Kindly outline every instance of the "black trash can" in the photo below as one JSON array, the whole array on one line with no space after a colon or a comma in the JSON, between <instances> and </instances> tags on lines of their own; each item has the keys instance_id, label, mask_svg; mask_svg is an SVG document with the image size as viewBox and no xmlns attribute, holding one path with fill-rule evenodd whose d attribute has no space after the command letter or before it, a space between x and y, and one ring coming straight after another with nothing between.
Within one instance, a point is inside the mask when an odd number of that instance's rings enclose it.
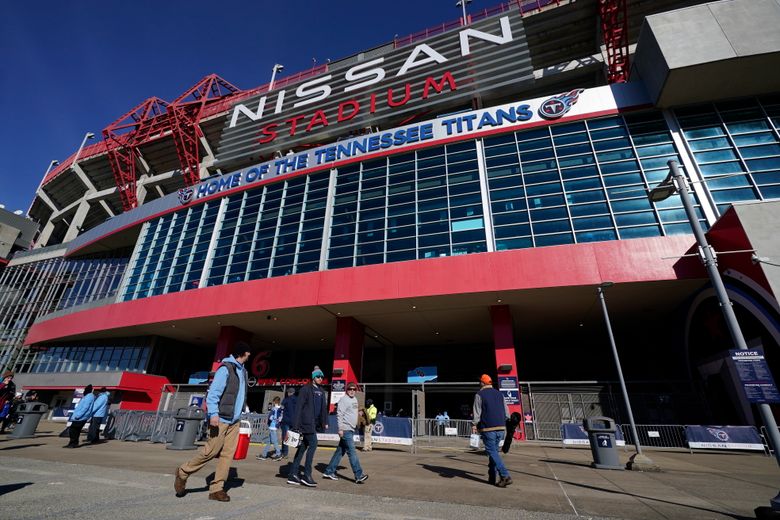
<instances>
[{"instance_id":1,"label":"black trash can","mask_svg":"<svg viewBox=\"0 0 780 520\"><path fill-rule=\"evenodd\" d=\"M194 443L199 432L201 424L205 418L205 414L202 409L195 407L183 408L178 409L175 419L176 421L174 434L172 442L167 447L167 449L178 450L187 450L196 449L197 447Z\"/></svg>"},{"instance_id":2,"label":"black trash can","mask_svg":"<svg viewBox=\"0 0 780 520\"><path fill-rule=\"evenodd\" d=\"M590 446L594 461L592 466L599 469L612 469L623 470L624 468L620 463L616 443L616 434L617 428L614 420L607 417L592 417L583 419L583 426L589 437Z\"/></svg>"},{"instance_id":3,"label":"black trash can","mask_svg":"<svg viewBox=\"0 0 780 520\"><path fill-rule=\"evenodd\" d=\"M42 415L48 412L48 405L38 402L19 403L17 410L17 417L15 426L13 431L10 435L11 438L27 438L34 437L36 429L41 419Z\"/></svg>"}]
</instances>

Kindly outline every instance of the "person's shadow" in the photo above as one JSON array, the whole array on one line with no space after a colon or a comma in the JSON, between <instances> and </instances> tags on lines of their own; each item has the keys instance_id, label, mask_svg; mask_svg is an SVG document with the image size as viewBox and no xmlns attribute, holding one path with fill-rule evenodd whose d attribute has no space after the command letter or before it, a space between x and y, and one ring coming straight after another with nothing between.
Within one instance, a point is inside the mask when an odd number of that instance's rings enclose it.
<instances>
[{"instance_id":1,"label":"person's shadow","mask_svg":"<svg viewBox=\"0 0 780 520\"><path fill-rule=\"evenodd\" d=\"M480 478L475 475L480 475L482 474L453 468L452 467L438 466L427 464L417 464L424 469L436 473L443 478L462 478L481 483L488 483L487 479Z\"/></svg>"},{"instance_id":2,"label":"person's shadow","mask_svg":"<svg viewBox=\"0 0 780 520\"><path fill-rule=\"evenodd\" d=\"M232 466L229 470L227 478L224 486L224 490L227 491L234 488L238 488L243 486L245 479L238 477L237 469ZM188 489L186 493L201 492L205 492L209 490L209 488L215 477L215 473L213 472L205 477L206 483L205 487Z\"/></svg>"},{"instance_id":3,"label":"person's shadow","mask_svg":"<svg viewBox=\"0 0 780 520\"><path fill-rule=\"evenodd\" d=\"M22 489L33 484L32 482L25 482L21 483L17 483L4 485L0 485L0 496Z\"/></svg>"}]
</instances>

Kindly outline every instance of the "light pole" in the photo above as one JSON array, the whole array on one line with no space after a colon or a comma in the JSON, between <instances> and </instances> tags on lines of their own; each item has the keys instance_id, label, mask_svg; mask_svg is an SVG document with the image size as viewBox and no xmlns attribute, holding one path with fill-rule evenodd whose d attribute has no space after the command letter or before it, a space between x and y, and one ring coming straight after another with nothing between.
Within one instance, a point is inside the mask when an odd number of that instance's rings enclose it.
<instances>
[{"instance_id":1,"label":"light pole","mask_svg":"<svg viewBox=\"0 0 780 520\"><path fill-rule=\"evenodd\" d=\"M604 296L604 290L609 287L613 286L615 282L605 281L598 288L598 293L603 315L609 338L623 396L636 449L636 453L630 458L625 469L644 471L659 471L660 469L652 460L643 454L637 432L632 409L630 403L618 353L616 346L609 316Z\"/></svg>"},{"instance_id":2,"label":"light pole","mask_svg":"<svg viewBox=\"0 0 780 520\"><path fill-rule=\"evenodd\" d=\"M707 271L715 292L733 343L741 350L748 350L744 337L717 267L717 261L714 253L706 238L694 209L684 176L679 169L678 163L671 159L668 163L670 170L664 181L649 192L648 197L651 202L658 202L666 199L676 192L680 194L688 219L697 241L700 258ZM780 465L780 434L769 404L763 403L758 405L761 417L766 427L775 456L776 460ZM772 511L780 511L780 493L770 500Z\"/></svg>"},{"instance_id":3,"label":"light pole","mask_svg":"<svg viewBox=\"0 0 780 520\"><path fill-rule=\"evenodd\" d=\"M38 186L35 192L36 195L41 188L44 181L54 166L59 164L59 160L51 160L43 176L40 181ZM29 208L28 209L27 214L28 216L35 201L35 194Z\"/></svg>"},{"instance_id":4,"label":"light pole","mask_svg":"<svg viewBox=\"0 0 780 520\"><path fill-rule=\"evenodd\" d=\"M282 71L284 68L284 66L280 64L275 64L272 69L272 73L271 78L269 85L269 89L267 90L273 90L275 81L275 78L278 72Z\"/></svg>"},{"instance_id":5,"label":"light pole","mask_svg":"<svg viewBox=\"0 0 780 520\"><path fill-rule=\"evenodd\" d=\"M87 132L84 137L79 148L78 149L72 163L71 162L72 166L76 165L85 144L88 139L92 139L95 137L95 133Z\"/></svg>"},{"instance_id":6,"label":"light pole","mask_svg":"<svg viewBox=\"0 0 780 520\"><path fill-rule=\"evenodd\" d=\"M463 22L462 23L464 26L467 25L466 4L470 4L473 0L459 0L455 5L462 8L462 18Z\"/></svg>"}]
</instances>

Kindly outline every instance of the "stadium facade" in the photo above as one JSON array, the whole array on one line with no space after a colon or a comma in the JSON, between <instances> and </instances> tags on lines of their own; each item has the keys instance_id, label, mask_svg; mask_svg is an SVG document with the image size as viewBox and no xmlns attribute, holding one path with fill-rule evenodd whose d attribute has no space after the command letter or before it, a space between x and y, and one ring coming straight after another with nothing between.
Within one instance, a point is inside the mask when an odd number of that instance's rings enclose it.
<instances>
[{"instance_id":1,"label":"stadium facade","mask_svg":"<svg viewBox=\"0 0 780 520\"><path fill-rule=\"evenodd\" d=\"M399 384L417 367L437 367L439 386L429 385L428 409L458 408L474 389L456 385L493 372L514 410L524 410L534 435L544 437L541 426L606 411L600 400L572 399L601 392L615 376L596 288L609 281L606 297L640 423L757 423L749 403L736 388L728 357L730 342L679 197L650 203L647 191L667 178L669 160L677 160L689 180L699 218L718 254L719 266L750 346L762 346L772 368L780 357L780 314L775 254L780 192L780 77L771 74L780 59L780 5L774 0L675 1L603 0L525 0L503 4L246 92L215 75L206 77L171 103L151 97L108 126L98 143L83 147L45 175L28 214L41 225L35 248L14 254L0 276L0 365L17 370L20 384L62 404L73 389L91 383L117 389L122 408L157 409L164 384L187 383L190 374L208 369L241 339L258 349L251 368L258 390L303 382L315 364L328 368L335 397L345 382L358 381L389 411L411 407Z\"/></svg>"}]
</instances>

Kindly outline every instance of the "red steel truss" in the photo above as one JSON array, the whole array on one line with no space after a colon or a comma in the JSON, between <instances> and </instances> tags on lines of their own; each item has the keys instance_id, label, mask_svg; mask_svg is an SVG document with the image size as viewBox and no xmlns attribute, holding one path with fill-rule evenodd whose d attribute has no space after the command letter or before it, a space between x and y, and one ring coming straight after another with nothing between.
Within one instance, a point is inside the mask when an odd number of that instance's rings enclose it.
<instances>
[{"instance_id":1,"label":"red steel truss","mask_svg":"<svg viewBox=\"0 0 780 520\"><path fill-rule=\"evenodd\" d=\"M168 107L171 130L185 183L188 187L200 182L199 171L200 164L199 145L200 138L204 135L199 125L205 107L214 101L242 91L214 73L205 77L171 103Z\"/></svg>"},{"instance_id":2,"label":"red steel truss","mask_svg":"<svg viewBox=\"0 0 780 520\"><path fill-rule=\"evenodd\" d=\"M599 0L599 5L602 34L607 54L608 80L610 84L627 82L629 73L629 58L628 21L626 0Z\"/></svg>"},{"instance_id":3,"label":"red steel truss","mask_svg":"<svg viewBox=\"0 0 780 520\"><path fill-rule=\"evenodd\" d=\"M103 135L106 142L109 160L124 211L137 207L136 182L136 167L139 156L138 146L151 139L161 136L165 132L170 130L169 115L167 109L168 103L161 99L155 97L151 97L128 112L103 130Z\"/></svg>"}]
</instances>

